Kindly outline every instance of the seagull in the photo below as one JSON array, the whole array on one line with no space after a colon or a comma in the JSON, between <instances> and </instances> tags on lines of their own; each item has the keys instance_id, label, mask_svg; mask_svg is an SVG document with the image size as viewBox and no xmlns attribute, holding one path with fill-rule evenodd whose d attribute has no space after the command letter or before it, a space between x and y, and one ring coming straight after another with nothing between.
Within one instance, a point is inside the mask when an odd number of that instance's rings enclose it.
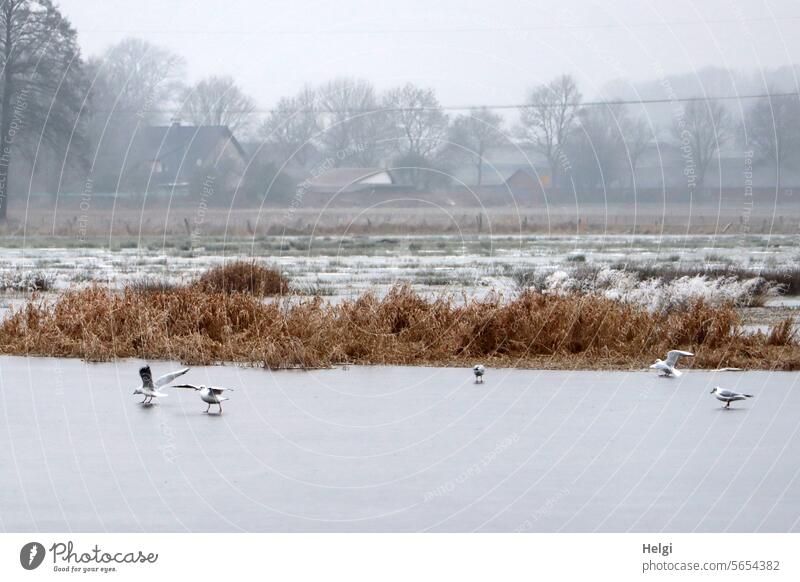
<instances>
[{"instance_id":1,"label":"seagull","mask_svg":"<svg viewBox=\"0 0 800 582\"><path fill-rule=\"evenodd\" d=\"M722 389L718 386L711 389L711 394L715 394L716 398L721 401L726 403L725 408L730 408L730 403L736 401L745 400L745 399L754 397L750 394L739 393L731 391L732 390Z\"/></svg>"},{"instance_id":2,"label":"seagull","mask_svg":"<svg viewBox=\"0 0 800 582\"><path fill-rule=\"evenodd\" d=\"M139 372L142 382L142 386L135 389L133 394L143 394L144 398L141 404L151 404L154 397L163 397L168 395L158 391L158 388L168 385L176 378L188 372L190 368L186 368L166 374L153 381L151 369L149 365L140 368Z\"/></svg>"},{"instance_id":3,"label":"seagull","mask_svg":"<svg viewBox=\"0 0 800 582\"><path fill-rule=\"evenodd\" d=\"M673 376L678 377L683 374L675 367L678 361L681 356L695 356L691 352L679 350L673 350L668 352L667 359L663 361L658 358L655 363L650 366L651 369L655 369L661 371L665 377Z\"/></svg>"},{"instance_id":4,"label":"seagull","mask_svg":"<svg viewBox=\"0 0 800 582\"><path fill-rule=\"evenodd\" d=\"M485 372L485 368L483 365L479 364L473 367L473 371L476 378L476 383L483 383L483 377Z\"/></svg>"},{"instance_id":5,"label":"seagull","mask_svg":"<svg viewBox=\"0 0 800 582\"><path fill-rule=\"evenodd\" d=\"M222 402L230 399L221 395L226 391L234 391L231 388L209 387L202 385L199 386L188 384L183 385L175 385L174 388L181 388L192 389L200 392L201 399L208 404L207 410L203 412L208 413L212 404L215 404L219 406L219 414L222 414Z\"/></svg>"}]
</instances>

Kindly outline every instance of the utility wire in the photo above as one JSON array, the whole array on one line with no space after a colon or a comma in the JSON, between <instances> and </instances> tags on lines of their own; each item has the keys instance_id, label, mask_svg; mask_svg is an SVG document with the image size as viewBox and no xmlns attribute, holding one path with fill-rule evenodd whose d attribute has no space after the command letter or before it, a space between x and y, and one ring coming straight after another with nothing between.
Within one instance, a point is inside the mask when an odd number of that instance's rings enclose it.
<instances>
[{"instance_id":1,"label":"utility wire","mask_svg":"<svg viewBox=\"0 0 800 582\"><path fill-rule=\"evenodd\" d=\"M475 111L483 109L496 110L517 110L547 107L597 107L604 106L666 104L679 102L720 101L762 99L775 99L800 96L797 91L787 93L755 94L716 96L706 96L642 99L638 100L618 100L557 103L539 103L453 106L423 107L414 107L406 108L398 107L338 110L332 109L307 109L289 110L288 113L297 114L310 113L333 114L347 114L352 115L366 113L379 113L409 111L438 110L453 111ZM179 108L160 108L154 109L137 110L137 113L150 114L166 114L173 113L177 114L183 111ZM276 113L282 111L274 108L263 109L257 108L248 110L229 110L230 113L238 113L245 114L254 113L267 114ZM99 111L109 113L108 109Z\"/></svg>"}]
</instances>

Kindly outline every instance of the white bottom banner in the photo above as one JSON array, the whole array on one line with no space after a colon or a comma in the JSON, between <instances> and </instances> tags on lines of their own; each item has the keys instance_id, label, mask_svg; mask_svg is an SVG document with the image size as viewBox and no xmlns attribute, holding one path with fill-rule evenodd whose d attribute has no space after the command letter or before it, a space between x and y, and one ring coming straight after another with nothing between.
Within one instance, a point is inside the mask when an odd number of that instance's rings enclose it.
<instances>
[{"instance_id":1,"label":"white bottom banner","mask_svg":"<svg viewBox=\"0 0 800 582\"><path fill-rule=\"evenodd\" d=\"M799 580L798 534L430 534L4 534L0 536L0 580L116 580L260 580L427 581L482 581L581 580Z\"/></svg>"}]
</instances>

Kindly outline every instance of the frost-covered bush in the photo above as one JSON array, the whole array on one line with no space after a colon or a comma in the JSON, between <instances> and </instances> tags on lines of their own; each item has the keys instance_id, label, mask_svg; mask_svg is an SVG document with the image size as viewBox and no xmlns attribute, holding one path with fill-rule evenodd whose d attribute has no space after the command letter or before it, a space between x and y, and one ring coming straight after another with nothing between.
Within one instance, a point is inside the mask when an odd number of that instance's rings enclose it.
<instances>
[{"instance_id":1,"label":"frost-covered bush","mask_svg":"<svg viewBox=\"0 0 800 582\"><path fill-rule=\"evenodd\" d=\"M53 280L51 276L43 272L23 270L19 270L7 271L0 273L0 291L5 292L11 291L17 292L49 291L53 285Z\"/></svg>"},{"instance_id":2,"label":"frost-covered bush","mask_svg":"<svg viewBox=\"0 0 800 582\"><path fill-rule=\"evenodd\" d=\"M766 300L781 294L782 286L759 277L739 279L735 277L708 277L704 275L685 276L665 281L657 277L640 280L636 273L618 269L605 268L597 270L578 270L572 271L556 270L546 275L539 273L526 285L546 294L564 295L577 292L598 294L610 299L644 306L653 311L662 312L687 308L700 299L711 305L732 303L738 306L763 305Z\"/></svg>"}]
</instances>

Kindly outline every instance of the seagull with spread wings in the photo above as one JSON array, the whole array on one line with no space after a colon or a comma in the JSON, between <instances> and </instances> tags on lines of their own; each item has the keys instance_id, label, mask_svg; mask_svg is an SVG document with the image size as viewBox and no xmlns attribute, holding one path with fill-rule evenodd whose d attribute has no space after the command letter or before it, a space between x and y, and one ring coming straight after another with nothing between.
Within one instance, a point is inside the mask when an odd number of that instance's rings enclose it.
<instances>
[{"instance_id":1,"label":"seagull with spread wings","mask_svg":"<svg viewBox=\"0 0 800 582\"><path fill-rule=\"evenodd\" d=\"M657 359L655 363L650 366L651 369L659 370L663 376L668 377L673 376L678 377L683 374L676 367L679 358L683 356L694 356L694 354L690 352L681 350L672 350L668 352L666 360Z\"/></svg>"},{"instance_id":2,"label":"seagull with spread wings","mask_svg":"<svg viewBox=\"0 0 800 582\"><path fill-rule=\"evenodd\" d=\"M230 388L214 387L202 385L183 384L185 385L176 385L173 387L177 388L192 389L200 392L200 397L204 402L209 403L205 413L209 413L210 408L213 403L219 406L219 414L222 414L222 402L230 399L222 395L227 391L234 391Z\"/></svg>"},{"instance_id":3,"label":"seagull with spread wings","mask_svg":"<svg viewBox=\"0 0 800 582\"><path fill-rule=\"evenodd\" d=\"M169 384L178 377L188 372L190 368L186 368L169 373L159 377L154 382L151 370L149 365L140 368L139 373L142 383L142 385L134 390L133 395L141 394L145 396L141 404L151 404L154 398L168 396L164 393L157 390Z\"/></svg>"}]
</instances>

